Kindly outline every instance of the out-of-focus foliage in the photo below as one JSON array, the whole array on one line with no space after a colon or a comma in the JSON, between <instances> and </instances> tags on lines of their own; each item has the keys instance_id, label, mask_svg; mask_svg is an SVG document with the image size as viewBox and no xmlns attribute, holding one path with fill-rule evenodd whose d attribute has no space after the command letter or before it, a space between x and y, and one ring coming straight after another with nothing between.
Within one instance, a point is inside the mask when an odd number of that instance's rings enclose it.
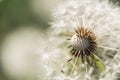
<instances>
[{"instance_id":1,"label":"out-of-focus foliage","mask_svg":"<svg viewBox=\"0 0 120 80\"><path fill-rule=\"evenodd\" d=\"M44 20L46 19L37 18L37 16L33 14L32 9L30 7L30 3L29 5L30 0L1 0L0 3L0 36L1 36L5 33L10 31L11 30L15 29L21 25L30 25L34 24L41 25L45 27L49 26L48 25L46 21Z\"/></svg>"},{"instance_id":2,"label":"out-of-focus foliage","mask_svg":"<svg viewBox=\"0 0 120 80\"><path fill-rule=\"evenodd\" d=\"M44 19L40 17L38 19L38 16L36 16L31 8L30 4L30 0L0 0L0 45L2 44L3 40L3 39L6 35L19 28L20 26L24 25L37 25L38 28L43 30L47 28L48 26L48 22L47 20L49 19L44 18ZM2 63L1 65L1 59L0 62L0 80L10 80L9 78L7 79L7 76L6 78L3 70L1 67ZM0 50L0 54L1 56L1 52ZM44 27L39 27L42 26ZM30 26L26 26L28 27ZM1 47L0 49L1 51Z\"/></svg>"}]
</instances>

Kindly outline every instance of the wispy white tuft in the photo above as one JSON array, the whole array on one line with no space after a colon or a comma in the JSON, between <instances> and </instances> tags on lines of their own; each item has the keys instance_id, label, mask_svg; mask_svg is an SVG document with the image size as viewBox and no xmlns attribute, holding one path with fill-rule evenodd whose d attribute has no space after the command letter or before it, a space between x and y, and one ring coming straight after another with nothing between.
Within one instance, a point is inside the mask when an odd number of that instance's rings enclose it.
<instances>
[{"instance_id":1,"label":"wispy white tuft","mask_svg":"<svg viewBox=\"0 0 120 80\"><path fill-rule=\"evenodd\" d=\"M66 57L68 57L68 59L66 59L66 62L64 62L56 66L60 66L61 64L65 65L59 69L63 70L63 74L66 78L70 77L71 79L72 80L116 80L120 79L120 34L120 8L116 5L113 4L107 0L64 0L57 6L56 6L52 12L52 22L50 23L51 25L52 30L51 32L52 36L51 37L55 39L55 48L60 49L59 54L57 52L56 55L62 54L63 55ZM97 38L97 45L98 43L97 53L100 57L100 58L105 65L106 66L106 70L104 72L100 73L94 72L94 67L92 67L89 69L87 71L85 65L80 64L79 66L74 66L74 63L76 62L71 63L67 62L67 61L70 57L70 50L66 47L70 44L69 41L65 40L66 39L70 37L68 35L72 34L72 36L75 32L74 30L78 27L84 27L89 29L93 31ZM72 74L71 74L69 69L73 69L73 70ZM58 78L62 78L59 80L65 80L62 76ZM69 75L67 75L67 70Z\"/></svg>"}]
</instances>

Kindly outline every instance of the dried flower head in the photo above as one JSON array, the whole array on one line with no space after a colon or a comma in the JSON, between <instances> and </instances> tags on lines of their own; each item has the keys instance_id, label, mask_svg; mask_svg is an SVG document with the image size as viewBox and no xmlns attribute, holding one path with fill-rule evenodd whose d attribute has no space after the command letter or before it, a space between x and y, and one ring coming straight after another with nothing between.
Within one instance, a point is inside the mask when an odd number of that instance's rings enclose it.
<instances>
[{"instance_id":1,"label":"dried flower head","mask_svg":"<svg viewBox=\"0 0 120 80\"><path fill-rule=\"evenodd\" d=\"M95 54L97 45L96 41L96 37L94 33L90 30L86 29L88 28L81 27L77 27L79 28L75 29L76 34L73 35L70 40L71 40L72 45L68 46L73 48L72 49L71 51L70 51L73 56L77 57L81 57L82 61L83 62L84 62L84 58L85 58L89 59L86 57L92 55L90 54Z\"/></svg>"}]
</instances>

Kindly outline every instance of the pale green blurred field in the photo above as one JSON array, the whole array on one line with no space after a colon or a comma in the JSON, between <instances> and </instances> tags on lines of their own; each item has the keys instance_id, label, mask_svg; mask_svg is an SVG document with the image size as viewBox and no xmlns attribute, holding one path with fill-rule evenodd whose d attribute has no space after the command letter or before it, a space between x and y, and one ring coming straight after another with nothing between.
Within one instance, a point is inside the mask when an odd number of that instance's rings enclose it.
<instances>
[{"instance_id":1,"label":"pale green blurred field","mask_svg":"<svg viewBox=\"0 0 120 80\"><path fill-rule=\"evenodd\" d=\"M36 13L34 13L34 12L31 7L32 7L31 5L31 1L29 0L0 0L0 44L2 44L3 40L6 36L7 35L16 30L20 27L22 26L26 26L28 27L32 25L32 26L35 25L37 26L35 26L34 27L38 26L36 27L41 30L45 30L49 26L48 23L49 20L47 14L46 15L44 19L43 20L43 15L36 15ZM6 76L6 75L1 67L2 63L1 65L1 59L0 61L0 80L10 80L10 78ZM41 4L40 2L39 4ZM42 10L41 12L43 12Z\"/></svg>"}]
</instances>

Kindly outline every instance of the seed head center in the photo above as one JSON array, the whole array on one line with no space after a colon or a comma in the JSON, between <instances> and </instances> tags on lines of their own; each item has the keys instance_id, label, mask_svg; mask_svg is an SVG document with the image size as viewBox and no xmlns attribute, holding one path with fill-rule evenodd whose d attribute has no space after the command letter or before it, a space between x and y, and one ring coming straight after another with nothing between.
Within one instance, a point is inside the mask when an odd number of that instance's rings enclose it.
<instances>
[{"instance_id":1,"label":"seed head center","mask_svg":"<svg viewBox=\"0 0 120 80\"><path fill-rule=\"evenodd\" d=\"M84 63L84 60L85 56L89 56L89 55L97 53L96 52L97 45L96 41L96 37L92 30L90 30L86 28L82 27L79 27L76 29L75 30L76 33L72 36L70 40L71 44L68 48L72 47L71 52L70 50L71 55L75 56L76 57L81 57L81 58Z\"/></svg>"},{"instance_id":2,"label":"seed head center","mask_svg":"<svg viewBox=\"0 0 120 80\"><path fill-rule=\"evenodd\" d=\"M74 34L71 39L72 45L75 50L79 50L83 51L83 50L87 49L90 44L89 40L84 37L76 36L78 35Z\"/></svg>"}]
</instances>

